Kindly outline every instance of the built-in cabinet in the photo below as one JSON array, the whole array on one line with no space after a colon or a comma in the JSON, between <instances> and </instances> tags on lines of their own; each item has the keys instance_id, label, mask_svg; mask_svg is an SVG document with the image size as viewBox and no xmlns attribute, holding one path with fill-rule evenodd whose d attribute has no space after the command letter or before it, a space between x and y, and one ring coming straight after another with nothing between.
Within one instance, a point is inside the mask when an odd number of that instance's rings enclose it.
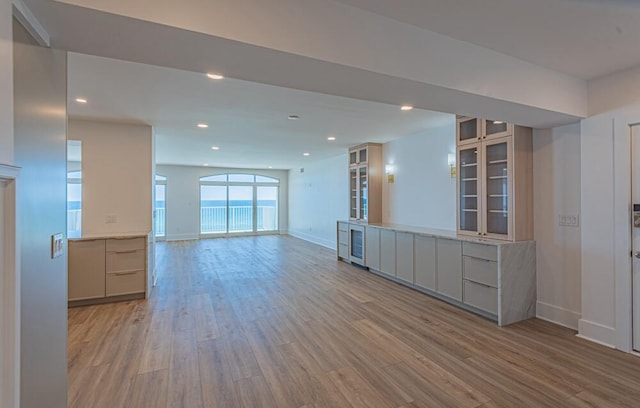
<instances>
[{"instance_id":1,"label":"built-in cabinet","mask_svg":"<svg viewBox=\"0 0 640 408\"><path fill-rule=\"evenodd\" d=\"M464 117L457 117L457 173L458 177L457 212L458 234L512 241L533 240L533 204L532 155L532 129L499 121Z\"/></svg>"},{"instance_id":2,"label":"built-in cabinet","mask_svg":"<svg viewBox=\"0 0 640 408\"><path fill-rule=\"evenodd\" d=\"M372 271L400 283L495 320L502 326L535 316L536 289L535 266L535 241L510 242L482 240L424 229L382 224L364 226L349 222L338 222L338 236L343 231L350 231L349 224L364 228L365 241L363 261L354 262ZM346 238L338 242L338 258L350 263L350 255L349 244Z\"/></svg>"},{"instance_id":3,"label":"built-in cabinet","mask_svg":"<svg viewBox=\"0 0 640 408\"><path fill-rule=\"evenodd\" d=\"M368 143L349 148L349 205L350 211L349 216L350 220L362 222L380 222L382 218L382 149L380 144Z\"/></svg>"},{"instance_id":4,"label":"built-in cabinet","mask_svg":"<svg viewBox=\"0 0 640 408\"><path fill-rule=\"evenodd\" d=\"M131 237L103 238L83 238L69 240L68 273L68 298L71 305L80 304L94 303L133 297L142 297L146 296L147 270L147 236L132 236Z\"/></svg>"}]
</instances>

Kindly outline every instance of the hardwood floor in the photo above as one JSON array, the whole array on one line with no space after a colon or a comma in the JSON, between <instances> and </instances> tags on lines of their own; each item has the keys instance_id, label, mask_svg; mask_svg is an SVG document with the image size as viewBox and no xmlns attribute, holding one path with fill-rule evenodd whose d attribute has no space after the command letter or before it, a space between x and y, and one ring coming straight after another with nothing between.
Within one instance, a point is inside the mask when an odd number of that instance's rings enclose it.
<instances>
[{"instance_id":1,"label":"hardwood floor","mask_svg":"<svg viewBox=\"0 0 640 408\"><path fill-rule=\"evenodd\" d=\"M640 399L640 359L575 337L574 331L535 319L501 329L494 323L336 260L334 252L291 237L263 236L159 244L157 248L159 280L152 299L69 309L69 407L122 407L458 407L638 407Z\"/></svg>"}]
</instances>

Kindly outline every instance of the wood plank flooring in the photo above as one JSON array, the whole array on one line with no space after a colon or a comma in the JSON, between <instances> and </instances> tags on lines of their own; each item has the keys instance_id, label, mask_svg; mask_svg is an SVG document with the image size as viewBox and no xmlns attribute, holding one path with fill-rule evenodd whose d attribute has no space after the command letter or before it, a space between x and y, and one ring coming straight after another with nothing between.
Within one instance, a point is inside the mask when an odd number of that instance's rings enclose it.
<instances>
[{"instance_id":1,"label":"wood plank flooring","mask_svg":"<svg viewBox=\"0 0 640 408\"><path fill-rule=\"evenodd\" d=\"M151 299L69 309L69 406L81 408L153 407L469 407L638 407L640 403L640 359L575 337L574 331L535 319L501 329L494 323L336 260L334 252L288 236L263 236L157 244L159 283Z\"/></svg>"}]
</instances>

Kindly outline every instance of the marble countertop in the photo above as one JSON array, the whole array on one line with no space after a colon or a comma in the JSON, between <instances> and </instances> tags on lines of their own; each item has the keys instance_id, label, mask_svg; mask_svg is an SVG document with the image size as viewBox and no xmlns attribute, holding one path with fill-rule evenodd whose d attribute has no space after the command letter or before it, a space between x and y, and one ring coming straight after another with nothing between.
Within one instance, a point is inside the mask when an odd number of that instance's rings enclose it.
<instances>
[{"instance_id":1,"label":"marble countertop","mask_svg":"<svg viewBox=\"0 0 640 408\"><path fill-rule=\"evenodd\" d=\"M461 235L457 234L456 231L421 227L400 224L388 223L364 223L342 220L337 221L339 222L367 226L391 230L398 232L406 232L424 236L440 238L454 239L462 241L492 245L497 245L495 246L514 244L514 242L469 236Z\"/></svg>"},{"instance_id":2,"label":"marble countertop","mask_svg":"<svg viewBox=\"0 0 640 408\"><path fill-rule=\"evenodd\" d=\"M68 237L68 241L81 241L85 240L108 239L124 239L142 237L147 238L150 232L122 232L118 233L107 233L91 235L91 234L78 237Z\"/></svg>"}]
</instances>

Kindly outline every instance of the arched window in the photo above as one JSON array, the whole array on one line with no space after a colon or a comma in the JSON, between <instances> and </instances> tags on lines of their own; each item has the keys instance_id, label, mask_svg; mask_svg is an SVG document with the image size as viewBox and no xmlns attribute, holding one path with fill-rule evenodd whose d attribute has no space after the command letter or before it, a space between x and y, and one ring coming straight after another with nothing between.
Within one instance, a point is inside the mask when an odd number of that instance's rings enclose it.
<instances>
[{"instance_id":1,"label":"arched window","mask_svg":"<svg viewBox=\"0 0 640 408\"><path fill-rule=\"evenodd\" d=\"M166 191L167 177L159 175L155 175L155 208L154 227L155 237L164 237L166 232Z\"/></svg>"},{"instance_id":2,"label":"arched window","mask_svg":"<svg viewBox=\"0 0 640 408\"><path fill-rule=\"evenodd\" d=\"M200 178L200 235L273 232L278 231L278 211L279 179L258 175L237 173L206 176Z\"/></svg>"}]
</instances>

